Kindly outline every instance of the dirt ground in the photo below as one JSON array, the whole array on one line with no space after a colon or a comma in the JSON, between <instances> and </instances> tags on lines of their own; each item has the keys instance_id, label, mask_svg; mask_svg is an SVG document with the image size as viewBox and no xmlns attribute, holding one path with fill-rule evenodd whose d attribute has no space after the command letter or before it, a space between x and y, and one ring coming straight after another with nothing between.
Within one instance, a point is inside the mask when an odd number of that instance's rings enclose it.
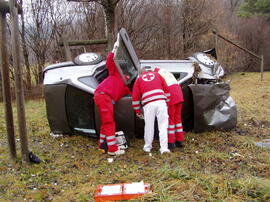
<instances>
[{"instance_id":1,"label":"dirt ground","mask_svg":"<svg viewBox=\"0 0 270 202\"><path fill-rule=\"evenodd\" d=\"M114 162L108 163L108 154L102 154L97 151L97 140L81 136L71 136L53 137L49 135L50 131L47 119L44 100L30 100L26 102L27 127L29 144L30 149L43 160L41 164L22 165L20 159L15 162L10 161L8 152L3 103L0 104L0 201L94 201L94 195L97 185L104 184L111 184L125 182L138 182L143 181L150 184L151 193L142 198L133 201L212 201L216 200L233 201L270 201L270 149L256 147L255 143L264 139L270 139L270 72L266 72L261 83L259 73L235 73L225 79L231 80L231 95L237 104L238 114L238 123L236 128L228 132L217 131L197 134L190 132L186 134L186 145L184 149L176 150L169 154L160 155L158 151L158 141L154 142L153 156L149 156L142 151L143 139L134 139L125 156L114 157ZM17 131L17 153L20 158L19 138ZM14 109L14 117L16 114L16 109Z\"/></svg>"}]
</instances>

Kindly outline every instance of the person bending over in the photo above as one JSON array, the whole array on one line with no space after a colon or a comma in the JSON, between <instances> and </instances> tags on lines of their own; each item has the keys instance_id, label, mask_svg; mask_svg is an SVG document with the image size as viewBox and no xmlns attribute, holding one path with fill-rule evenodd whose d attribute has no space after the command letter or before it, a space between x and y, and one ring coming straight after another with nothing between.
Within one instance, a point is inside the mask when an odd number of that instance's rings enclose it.
<instances>
[{"instance_id":1,"label":"person bending over","mask_svg":"<svg viewBox=\"0 0 270 202\"><path fill-rule=\"evenodd\" d=\"M183 147L184 145L184 133L183 129L181 116L182 108L182 104L184 101L182 90L176 79L173 74L166 70L155 67L154 71L159 73L164 79L166 83L168 86L170 94L170 101L168 104L169 126L168 124L168 149L172 149L176 147Z\"/></svg>"},{"instance_id":2,"label":"person bending over","mask_svg":"<svg viewBox=\"0 0 270 202\"><path fill-rule=\"evenodd\" d=\"M117 40L112 51L108 55L106 61L106 66L108 70L109 76L99 84L97 88L94 93L94 100L98 108L101 120L100 135L98 147L100 149L102 149L102 144L107 143L108 149L108 154L113 155L120 155L125 153L125 151L118 148L115 136L115 131L114 108L114 104L121 98L126 95L131 93L129 89L125 84L120 74L117 69L116 65L114 61L114 54L116 50L119 45Z\"/></svg>"},{"instance_id":3,"label":"person bending over","mask_svg":"<svg viewBox=\"0 0 270 202\"><path fill-rule=\"evenodd\" d=\"M143 149L146 152L150 152L152 148L152 144L154 136L154 127L155 117L157 117L159 132L160 150L161 154L171 152L168 148L168 137L167 133L168 123L168 116L166 100L168 101L169 95L169 91L165 81L157 72L152 72L148 67L144 67L140 75L135 82L133 89L132 98L132 105L138 117L142 117L142 114L140 110L140 103L143 107L145 124L144 133L144 137L145 143Z\"/></svg>"}]
</instances>

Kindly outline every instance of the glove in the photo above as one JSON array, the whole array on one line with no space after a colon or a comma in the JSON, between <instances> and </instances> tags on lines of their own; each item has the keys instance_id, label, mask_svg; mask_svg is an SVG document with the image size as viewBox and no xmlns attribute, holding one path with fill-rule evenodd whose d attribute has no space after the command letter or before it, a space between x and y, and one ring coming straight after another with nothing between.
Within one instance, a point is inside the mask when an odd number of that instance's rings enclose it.
<instances>
[{"instance_id":1,"label":"glove","mask_svg":"<svg viewBox=\"0 0 270 202\"><path fill-rule=\"evenodd\" d=\"M140 119L144 119L144 117L142 113L136 113L136 116Z\"/></svg>"},{"instance_id":2,"label":"glove","mask_svg":"<svg viewBox=\"0 0 270 202\"><path fill-rule=\"evenodd\" d=\"M115 40L119 42L120 40L120 34L118 32L117 36L117 40Z\"/></svg>"},{"instance_id":3,"label":"glove","mask_svg":"<svg viewBox=\"0 0 270 202\"><path fill-rule=\"evenodd\" d=\"M112 49L114 49L118 48L120 44L119 41L116 41L114 44L114 48Z\"/></svg>"},{"instance_id":4,"label":"glove","mask_svg":"<svg viewBox=\"0 0 270 202\"><path fill-rule=\"evenodd\" d=\"M115 43L112 51L115 55L117 48L118 50L119 44L118 42L115 42Z\"/></svg>"},{"instance_id":5,"label":"glove","mask_svg":"<svg viewBox=\"0 0 270 202\"><path fill-rule=\"evenodd\" d=\"M120 44L119 42L120 40L120 36L118 32L116 43L115 41L114 46L112 52L115 53Z\"/></svg>"},{"instance_id":6,"label":"glove","mask_svg":"<svg viewBox=\"0 0 270 202\"><path fill-rule=\"evenodd\" d=\"M129 75L124 75L124 76L127 81L131 78L130 77Z\"/></svg>"}]
</instances>

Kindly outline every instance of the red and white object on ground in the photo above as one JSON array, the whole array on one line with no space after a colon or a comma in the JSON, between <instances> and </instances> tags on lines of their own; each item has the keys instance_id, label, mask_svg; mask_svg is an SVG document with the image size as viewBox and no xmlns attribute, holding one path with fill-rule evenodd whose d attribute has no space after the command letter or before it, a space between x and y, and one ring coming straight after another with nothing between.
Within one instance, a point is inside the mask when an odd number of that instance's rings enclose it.
<instances>
[{"instance_id":1,"label":"red and white object on ground","mask_svg":"<svg viewBox=\"0 0 270 202\"><path fill-rule=\"evenodd\" d=\"M126 183L118 184L104 185L100 185L98 186L94 197L96 202L114 201L121 200L127 200L140 197L141 196L145 194L150 192L150 185L143 182L143 181L141 182Z\"/></svg>"},{"instance_id":2,"label":"red and white object on ground","mask_svg":"<svg viewBox=\"0 0 270 202\"><path fill-rule=\"evenodd\" d=\"M116 133L115 131L115 136L118 148L122 150L124 150L128 148L128 145L123 131L117 131Z\"/></svg>"}]
</instances>

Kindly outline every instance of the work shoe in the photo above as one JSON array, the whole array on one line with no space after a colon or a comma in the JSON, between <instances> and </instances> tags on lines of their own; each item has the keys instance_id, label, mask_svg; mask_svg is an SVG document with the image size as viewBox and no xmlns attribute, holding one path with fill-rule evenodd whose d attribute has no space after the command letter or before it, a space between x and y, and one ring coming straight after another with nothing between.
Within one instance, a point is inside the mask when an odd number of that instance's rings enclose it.
<instances>
[{"instance_id":1,"label":"work shoe","mask_svg":"<svg viewBox=\"0 0 270 202\"><path fill-rule=\"evenodd\" d=\"M170 149L170 150L175 148L175 143L168 143L168 149Z\"/></svg>"},{"instance_id":2,"label":"work shoe","mask_svg":"<svg viewBox=\"0 0 270 202\"><path fill-rule=\"evenodd\" d=\"M98 148L98 151L103 154L108 153L103 149Z\"/></svg>"},{"instance_id":3,"label":"work shoe","mask_svg":"<svg viewBox=\"0 0 270 202\"><path fill-rule=\"evenodd\" d=\"M170 153L170 152L169 148L168 150L161 151L160 150L161 154Z\"/></svg>"},{"instance_id":4,"label":"work shoe","mask_svg":"<svg viewBox=\"0 0 270 202\"><path fill-rule=\"evenodd\" d=\"M122 144L124 145L118 145L118 147L120 150L124 150L128 148L128 145L126 144Z\"/></svg>"},{"instance_id":5,"label":"work shoe","mask_svg":"<svg viewBox=\"0 0 270 202\"><path fill-rule=\"evenodd\" d=\"M147 153L150 153L151 151L152 150L148 149L143 148L143 151Z\"/></svg>"},{"instance_id":6,"label":"work shoe","mask_svg":"<svg viewBox=\"0 0 270 202\"><path fill-rule=\"evenodd\" d=\"M105 151L102 153L106 153L108 150L108 146L106 140L100 145L99 149Z\"/></svg>"},{"instance_id":7,"label":"work shoe","mask_svg":"<svg viewBox=\"0 0 270 202\"><path fill-rule=\"evenodd\" d=\"M183 147L184 147L184 141L176 141L175 143L176 147L180 148Z\"/></svg>"},{"instance_id":8,"label":"work shoe","mask_svg":"<svg viewBox=\"0 0 270 202\"><path fill-rule=\"evenodd\" d=\"M118 149L117 151L113 152L107 152L109 155L116 156L120 155L125 154L125 150L122 150Z\"/></svg>"}]
</instances>

